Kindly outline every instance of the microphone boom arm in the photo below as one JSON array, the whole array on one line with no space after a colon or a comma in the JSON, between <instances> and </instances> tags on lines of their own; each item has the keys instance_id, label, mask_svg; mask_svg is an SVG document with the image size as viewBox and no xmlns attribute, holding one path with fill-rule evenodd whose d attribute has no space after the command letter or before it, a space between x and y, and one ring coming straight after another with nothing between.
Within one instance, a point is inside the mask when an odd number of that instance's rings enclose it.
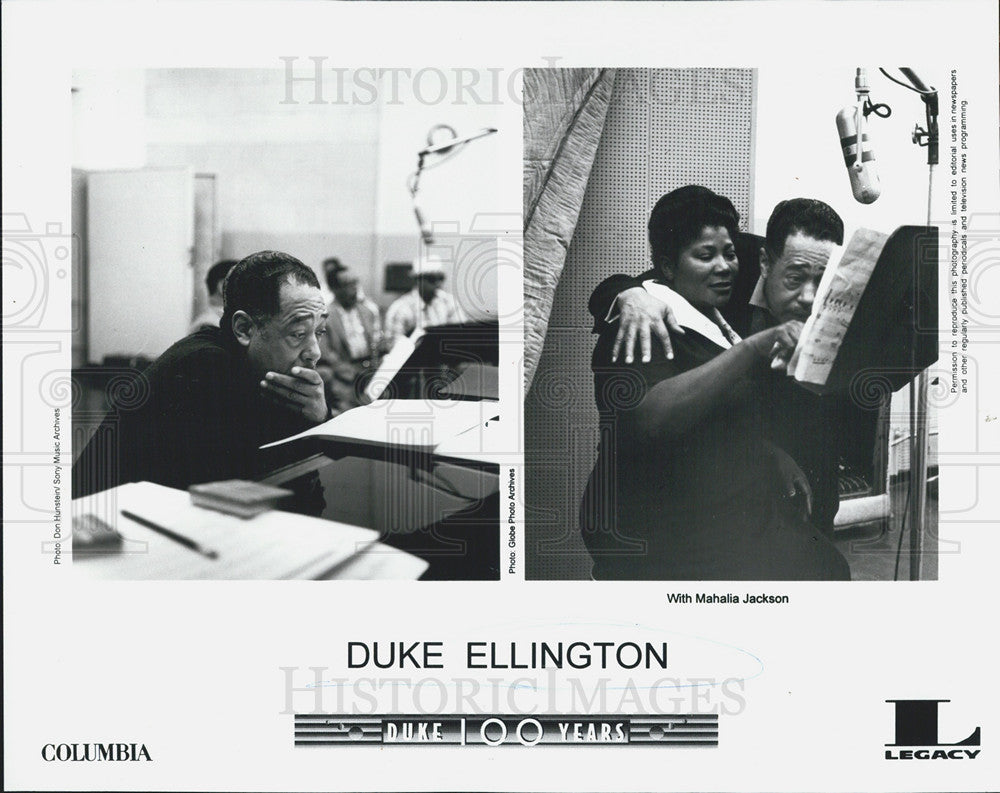
<instances>
[{"instance_id":1,"label":"microphone boom arm","mask_svg":"<svg viewBox=\"0 0 1000 793\"><path fill-rule=\"evenodd\" d=\"M928 165L937 165L939 161L938 91L933 87L928 86L918 77L913 69L909 67L899 67L899 70L909 82L909 85L892 77L887 73L885 69L880 67L880 71L891 80L918 93L925 106L926 129L922 128L917 123L912 134L912 141L919 146L928 148Z\"/></svg>"}]
</instances>

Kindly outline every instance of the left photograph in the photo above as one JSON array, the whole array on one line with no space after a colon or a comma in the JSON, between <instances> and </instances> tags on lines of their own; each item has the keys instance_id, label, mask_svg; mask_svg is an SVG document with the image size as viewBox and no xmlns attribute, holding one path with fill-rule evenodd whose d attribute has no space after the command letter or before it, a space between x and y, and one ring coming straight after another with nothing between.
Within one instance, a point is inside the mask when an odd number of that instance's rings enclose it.
<instances>
[{"instance_id":1,"label":"left photograph","mask_svg":"<svg viewBox=\"0 0 1000 793\"><path fill-rule=\"evenodd\" d=\"M337 70L322 58L287 58L274 69L77 70L72 79L73 143L73 567L83 577L129 579L372 579L491 580L499 578L499 466L502 458L497 279L508 234L519 233L520 208L500 206L498 140L521 131L502 129L501 102L474 101L451 85L470 76L442 70Z\"/></svg>"}]
</instances>

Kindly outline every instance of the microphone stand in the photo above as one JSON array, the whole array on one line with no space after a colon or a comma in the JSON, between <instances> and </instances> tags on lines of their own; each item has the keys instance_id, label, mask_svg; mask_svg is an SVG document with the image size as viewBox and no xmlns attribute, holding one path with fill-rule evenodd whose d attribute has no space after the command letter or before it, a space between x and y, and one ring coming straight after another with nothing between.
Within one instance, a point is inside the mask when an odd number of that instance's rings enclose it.
<instances>
[{"instance_id":1,"label":"microphone stand","mask_svg":"<svg viewBox=\"0 0 1000 793\"><path fill-rule=\"evenodd\" d=\"M408 184L414 214L419 228L422 245L428 247L434 244L433 234L422 213L417 200L420 178L425 168L425 158L429 155L443 155L439 160L427 168L439 165L459 152L470 142L497 132L496 128L488 127L464 136L458 136L455 129L446 124L438 124L431 128L428 134L426 147L417 152L418 162L416 171L409 177ZM434 134L442 130L449 132L450 138L434 143Z\"/></svg>"},{"instance_id":2,"label":"microphone stand","mask_svg":"<svg viewBox=\"0 0 1000 793\"><path fill-rule=\"evenodd\" d=\"M416 219L420 233L421 241L423 246L427 247L434 244L433 236L420 209L417 199L420 178L423 171L426 152L422 150L418 155L418 162L417 169L411 177L408 186L411 198L414 215Z\"/></svg>"},{"instance_id":3,"label":"microphone stand","mask_svg":"<svg viewBox=\"0 0 1000 793\"><path fill-rule=\"evenodd\" d=\"M928 393L928 373L924 368L909 385L910 469L910 487L906 509L911 516L909 580L920 580L926 503L929 432L927 417ZM916 125L912 135L913 144L928 148L928 188L926 225L930 228L932 220L932 193L934 166L939 163L938 96L936 89L923 83L911 68L900 66L900 72L910 81L910 86L889 76L884 69L879 69L886 77L919 93L926 110L926 130ZM914 276L912 301L914 313L918 304L918 281ZM914 316L911 355L915 357L918 330Z\"/></svg>"}]
</instances>

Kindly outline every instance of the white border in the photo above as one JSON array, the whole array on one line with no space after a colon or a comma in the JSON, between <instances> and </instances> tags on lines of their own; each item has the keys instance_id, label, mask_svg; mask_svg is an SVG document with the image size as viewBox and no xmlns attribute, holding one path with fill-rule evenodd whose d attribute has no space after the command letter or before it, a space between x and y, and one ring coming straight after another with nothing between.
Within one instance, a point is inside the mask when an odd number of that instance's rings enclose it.
<instances>
[{"instance_id":1,"label":"white border","mask_svg":"<svg viewBox=\"0 0 1000 793\"><path fill-rule=\"evenodd\" d=\"M955 478L979 477L978 499L950 529L963 553L942 561L939 583L833 586L788 585L793 603L782 611L665 606L666 586L529 583L504 587L486 584L388 585L246 582L83 584L41 563L31 526L17 520L19 507L37 495L20 489L15 473L52 411L34 396L47 372L16 355L21 338L4 333L5 524L4 528L5 782L8 789L413 790L456 789L944 790L982 789L999 777L991 604L995 597L998 431L979 414L976 448L951 458ZM69 74L74 67L273 65L280 54L329 55L347 66L480 65L514 70L525 65L747 66L925 62L933 58L979 77L968 85L984 109L977 130L984 213L996 213L997 8L990 2L743 3L8 3L3 6L3 211L25 213L34 223L69 222ZM688 677L723 671L748 677L745 710L723 722L721 748L707 751L516 749L294 750L280 667L343 669L346 640L438 639L457 647L467 640L530 635L554 640L647 637L650 631L671 640L674 675ZM886 698L951 698L941 734L956 735L972 723L983 728L983 757L968 763L888 763L881 755L892 726ZM154 763L43 763L39 748L49 741L143 741ZM988 333L979 342L981 408L988 415L997 371ZM742 649L762 663L749 669L704 646ZM37 336L61 345L65 358L48 369L68 368L69 337L61 330ZM520 304L520 283L501 290L501 313ZM519 152L511 152L512 181L520 183ZM51 296L68 308L69 290L57 286ZM448 674L464 673L457 653Z\"/></svg>"}]
</instances>

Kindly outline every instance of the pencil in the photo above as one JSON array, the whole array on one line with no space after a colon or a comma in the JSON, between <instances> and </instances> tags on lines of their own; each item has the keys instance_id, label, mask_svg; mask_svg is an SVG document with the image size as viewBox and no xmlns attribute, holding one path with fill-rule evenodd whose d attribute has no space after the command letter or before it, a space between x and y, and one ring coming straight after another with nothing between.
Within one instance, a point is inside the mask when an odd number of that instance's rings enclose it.
<instances>
[{"instance_id":1,"label":"pencil","mask_svg":"<svg viewBox=\"0 0 1000 793\"><path fill-rule=\"evenodd\" d=\"M199 543L192 539L137 515L123 508L120 513L125 517L138 523L208 558L213 559L218 558L218 553L214 550L203 547Z\"/></svg>"}]
</instances>

